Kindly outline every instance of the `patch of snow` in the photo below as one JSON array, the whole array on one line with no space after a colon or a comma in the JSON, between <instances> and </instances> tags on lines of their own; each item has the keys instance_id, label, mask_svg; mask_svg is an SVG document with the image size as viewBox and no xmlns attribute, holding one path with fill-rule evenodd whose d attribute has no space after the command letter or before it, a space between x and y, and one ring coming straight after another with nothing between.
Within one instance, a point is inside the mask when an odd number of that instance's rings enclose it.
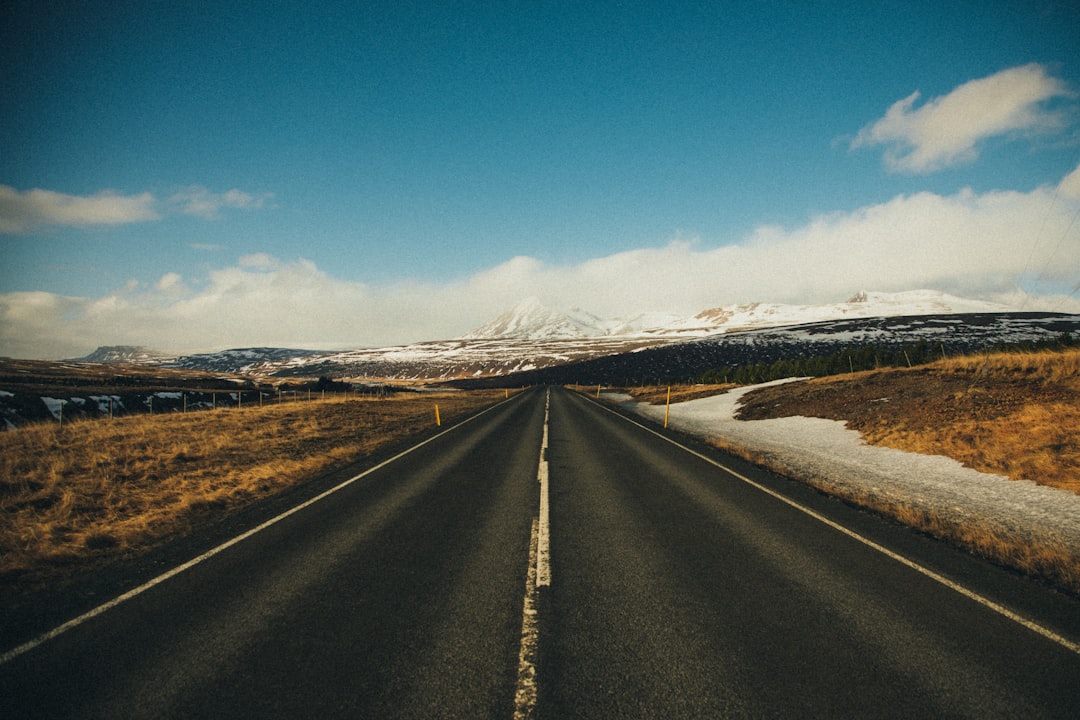
<instances>
[{"instance_id":1,"label":"patch of snow","mask_svg":"<svg viewBox=\"0 0 1080 720\"><path fill-rule=\"evenodd\" d=\"M118 410L124 407L119 395L96 395L89 398L98 404L98 413L108 413L110 410L110 401L112 402L113 408Z\"/></svg>"},{"instance_id":2,"label":"patch of snow","mask_svg":"<svg viewBox=\"0 0 1080 720\"><path fill-rule=\"evenodd\" d=\"M67 402L66 400L49 397L41 397L41 399L50 413L54 416L52 417L59 419L63 405Z\"/></svg>"},{"instance_id":3,"label":"patch of snow","mask_svg":"<svg viewBox=\"0 0 1080 720\"><path fill-rule=\"evenodd\" d=\"M726 394L670 405L669 426L705 438L718 438L763 453L779 466L795 469L801 477L829 492L840 494L869 495L903 503L963 522L972 521L997 531L1080 548L1080 495L1023 480L1015 481L1002 476L975 471L950 458L913 453L865 444L858 432L848 429L843 422L818 418L794 417L751 421L735 420L740 398L760 385L737 389ZM630 401L628 396L619 398L640 415L661 421L666 408Z\"/></svg>"}]
</instances>

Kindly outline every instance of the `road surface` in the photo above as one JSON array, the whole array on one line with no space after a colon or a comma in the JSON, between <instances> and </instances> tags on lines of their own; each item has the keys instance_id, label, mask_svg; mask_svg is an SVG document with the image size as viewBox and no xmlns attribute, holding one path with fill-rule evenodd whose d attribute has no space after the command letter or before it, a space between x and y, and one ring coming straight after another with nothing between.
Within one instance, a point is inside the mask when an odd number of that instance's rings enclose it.
<instances>
[{"instance_id":1,"label":"road surface","mask_svg":"<svg viewBox=\"0 0 1080 720\"><path fill-rule=\"evenodd\" d=\"M643 426L579 395L554 387L520 394L382 464L361 470L332 492L289 513L251 522L259 529L151 582L117 603L83 616L51 637L43 634L60 621L0 639L0 718L53 718L371 718L1062 717L1080 717L1080 602L656 428Z\"/></svg>"}]
</instances>

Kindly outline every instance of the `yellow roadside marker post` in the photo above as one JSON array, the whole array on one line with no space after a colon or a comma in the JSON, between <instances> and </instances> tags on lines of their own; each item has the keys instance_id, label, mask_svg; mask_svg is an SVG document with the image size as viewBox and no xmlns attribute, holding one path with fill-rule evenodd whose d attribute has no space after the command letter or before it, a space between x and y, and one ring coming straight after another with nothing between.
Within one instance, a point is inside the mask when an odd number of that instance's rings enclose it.
<instances>
[{"instance_id":1,"label":"yellow roadside marker post","mask_svg":"<svg viewBox=\"0 0 1080 720\"><path fill-rule=\"evenodd\" d=\"M671 388L669 385L667 392L667 399L665 409L664 429L665 427L665 430L668 426L670 404L671 394Z\"/></svg>"}]
</instances>

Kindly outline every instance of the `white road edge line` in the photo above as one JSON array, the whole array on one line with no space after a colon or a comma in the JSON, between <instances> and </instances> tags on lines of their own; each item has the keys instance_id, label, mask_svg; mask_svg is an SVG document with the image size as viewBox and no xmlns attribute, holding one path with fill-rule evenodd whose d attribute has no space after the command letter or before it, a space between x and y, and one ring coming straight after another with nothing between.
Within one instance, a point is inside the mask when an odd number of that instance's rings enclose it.
<instances>
[{"instance_id":1,"label":"white road edge line","mask_svg":"<svg viewBox=\"0 0 1080 720\"><path fill-rule=\"evenodd\" d=\"M777 499L840 532L966 597L1048 639L1074 653L1080 655L1080 643L1074 642L1035 622L927 568L904 556L897 553L789 498L749 478L655 430L595 401L589 400L599 407L626 421L643 429L722 470L732 476Z\"/></svg>"},{"instance_id":2,"label":"white road edge line","mask_svg":"<svg viewBox=\"0 0 1080 720\"><path fill-rule=\"evenodd\" d=\"M537 603L540 587L551 586L550 555L548 465L546 454L548 446L549 428L550 394L549 389L545 399L545 412L537 478L540 488L539 510L531 525L529 560L523 604L523 615L517 679L515 691L515 705L514 720L524 720L534 716L538 697L537 672L537 657L539 638Z\"/></svg>"},{"instance_id":3,"label":"white road edge line","mask_svg":"<svg viewBox=\"0 0 1080 720\"><path fill-rule=\"evenodd\" d=\"M385 467L418 449L482 416L507 402L503 400L432 436L290 509L184 563L155 577L147 582L60 625L55 628L0 655L0 666L64 633L168 580L306 508L345 488L359 480Z\"/></svg>"}]
</instances>

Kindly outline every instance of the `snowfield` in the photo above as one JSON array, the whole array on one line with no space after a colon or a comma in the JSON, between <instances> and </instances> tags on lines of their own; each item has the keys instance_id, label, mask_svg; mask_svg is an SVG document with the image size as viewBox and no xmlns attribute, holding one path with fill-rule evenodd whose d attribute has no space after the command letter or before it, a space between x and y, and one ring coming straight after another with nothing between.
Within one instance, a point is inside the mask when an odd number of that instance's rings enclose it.
<instances>
[{"instance_id":1,"label":"snowfield","mask_svg":"<svg viewBox=\"0 0 1080 720\"><path fill-rule=\"evenodd\" d=\"M796 417L751 421L735 420L740 397L762 385L740 388L727 394L670 405L669 427L706 439L715 438L763 453L777 467L790 469L791 475L833 494L844 496L868 495L897 502L963 523L973 523L996 532L1080 550L1080 496L1062 490L972 470L947 457L925 455L869 445L842 422L818 418ZM608 396L642 416L663 422L665 406L633 401L629 396L610 392Z\"/></svg>"}]
</instances>

